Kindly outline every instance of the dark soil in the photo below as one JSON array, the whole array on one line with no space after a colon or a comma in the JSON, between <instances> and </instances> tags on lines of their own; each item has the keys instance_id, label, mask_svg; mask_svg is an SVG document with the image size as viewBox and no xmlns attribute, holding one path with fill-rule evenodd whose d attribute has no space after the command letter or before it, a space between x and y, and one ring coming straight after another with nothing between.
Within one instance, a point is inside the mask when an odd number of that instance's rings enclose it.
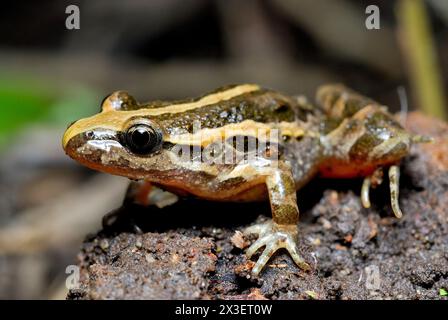
<instances>
[{"instance_id":1,"label":"dark soil","mask_svg":"<svg viewBox=\"0 0 448 320\"><path fill-rule=\"evenodd\" d=\"M299 206L301 210L300 235L301 254L315 267L312 272L304 272L297 268L287 254L280 251L258 277L251 276L250 272L253 262L245 258L243 250L236 247L246 242L237 235L230 241L235 232L254 222L269 218L269 203L241 204L215 203L191 199L183 200L172 206L162 209L141 207L127 203L106 218L106 227L97 234L86 238L78 257L81 270L81 287L70 291L68 299L334 299L447 299L444 292L448 287L448 127L442 122L413 113L407 118L411 132L430 135L436 139L435 143L415 146L410 156L404 160L402 166L400 203L404 216L400 221L393 217L389 202L388 180L371 192L372 208L364 209L359 202L360 180L328 180L316 179L298 193Z\"/></svg>"}]
</instances>

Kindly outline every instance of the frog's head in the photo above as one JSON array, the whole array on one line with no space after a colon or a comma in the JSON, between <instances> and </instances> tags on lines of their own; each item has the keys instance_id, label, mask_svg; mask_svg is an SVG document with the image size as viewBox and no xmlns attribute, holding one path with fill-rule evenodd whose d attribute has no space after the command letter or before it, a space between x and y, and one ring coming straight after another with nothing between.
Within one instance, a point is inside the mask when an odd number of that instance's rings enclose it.
<instances>
[{"instance_id":1,"label":"frog's head","mask_svg":"<svg viewBox=\"0 0 448 320\"><path fill-rule=\"evenodd\" d=\"M166 185L170 184L195 185L194 189L198 189L198 185L206 185L205 180L212 179L221 172L217 166L223 164L212 161L203 161L202 151L210 146L213 147L208 158L212 159L223 154L220 142L225 130L222 124L234 118L223 117L221 104L236 97L260 90L257 85L243 84L219 89L198 98L172 102L157 101L141 104L126 92L118 91L105 98L102 104L101 112L91 117L76 121L67 128L63 138L63 148L68 155L82 164L93 169L134 179L143 179ZM233 131L243 132L248 129L243 126ZM227 107L232 108L232 104L228 102ZM197 177L203 177L203 182ZM214 112L206 111L210 109Z\"/></svg>"},{"instance_id":2,"label":"frog's head","mask_svg":"<svg viewBox=\"0 0 448 320\"><path fill-rule=\"evenodd\" d=\"M91 117L79 120L71 124L67 129L63 137L63 148L68 155L82 164L96 170L124 176L134 179L142 179L173 168L169 155L165 152L168 145L164 144L165 129L157 120L156 112L151 112L151 107L142 107L128 93L121 91L117 91L103 100L101 112Z\"/></svg>"}]
</instances>

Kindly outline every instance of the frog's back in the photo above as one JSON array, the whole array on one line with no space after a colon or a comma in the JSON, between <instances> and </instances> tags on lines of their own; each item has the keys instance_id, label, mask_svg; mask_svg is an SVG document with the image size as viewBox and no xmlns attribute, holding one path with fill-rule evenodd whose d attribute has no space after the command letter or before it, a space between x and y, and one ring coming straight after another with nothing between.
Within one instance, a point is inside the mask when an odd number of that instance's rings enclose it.
<instances>
[{"instance_id":1,"label":"frog's back","mask_svg":"<svg viewBox=\"0 0 448 320\"><path fill-rule=\"evenodd\" d=\"M294 123L298 122L305 123L309 121L310 117L315 117L320 112L303 99L291 97L276 91L249 84L233 85L219 88L200 97L192 99L167 102L163 101L155 101L137 105L133 108L159 110L156 115L152 116L148 113L150 118L156 120L168 129L168 133L187 132L192 133L195 124L202 129L224 128L229 125L233 125L250 120L259 124L275 125L279 123Z\"/></svg>"}]
</instances>

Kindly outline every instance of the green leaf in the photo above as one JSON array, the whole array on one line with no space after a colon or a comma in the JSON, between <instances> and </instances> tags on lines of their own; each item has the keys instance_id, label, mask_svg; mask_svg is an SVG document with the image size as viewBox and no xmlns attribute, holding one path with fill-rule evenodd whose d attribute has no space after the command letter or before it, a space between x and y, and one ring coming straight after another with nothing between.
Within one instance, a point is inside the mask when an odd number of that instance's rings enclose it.
<instances>
[{"instance_id":1,"label":"green leaf","mask_svg":"<svg viewBox=\"0 0 448 320\"><path fill-rule=\"evenodd\" d=\"M36 123L42 123L53 126L66 126L73 121L96 113L99 109L98 105L102 97L89 88L74 84L63 85L36 80L28 76L18 76L10 75L6 76L3 74L0 78L0 151L5 148L14 136L21 130L26 127Z\"/></svg>"},{"instance_id":2,"label":"green leaf","mask_svg":"<svg viewBox=\"0 0 448 320\"><path fill-rule=\"evenodd\" d=\"M0 147L9 141L7 137L15 133L21 128L26 125L33 122L39 121L45 118L54 99L48 92L33 88L18 86L0 81L0 110L1 114L0 119Z\"/></svg>"},{"instance_id":3,"label":"green leaf","mask_svg":"<svg viewBox=\"0 0 448 320\"><path fill-rule=\"evenodd\" d=\"M65 126L74 121L94 114L99 112L99 101L101 101L100 97L90 90L80 87L72 88L62 95L52 106L49 114L47 120L52 123Z\"/></svg>"}]
</instances>

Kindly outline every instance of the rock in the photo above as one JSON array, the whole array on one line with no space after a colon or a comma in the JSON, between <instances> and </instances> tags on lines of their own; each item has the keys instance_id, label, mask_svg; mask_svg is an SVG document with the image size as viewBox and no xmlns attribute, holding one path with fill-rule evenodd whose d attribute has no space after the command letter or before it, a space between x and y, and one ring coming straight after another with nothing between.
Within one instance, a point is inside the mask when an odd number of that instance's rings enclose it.
<instances>
[{"instance_id":1,"label":"rock","mask_svg":"<svg viewBox=\"0 0 448 320\"><path fill-rule=\"evenodd\" d=\"M441 289L448 289L448 157L448 125L414 112L408 116L409 130L419 134L428 134L435 138L435 143L414 146L410 155L402 163L400 202L404 215L400 221L394 218L390 207L387 180L371 193L372 208L362 209L359 196L361 180L331 180L315 179L297 194L301 211L300 234L300 251L314 267L312 272L304 272L297 268L287 254L281 251L273 257L258 278L249 274L254 261L247 260L242 249L246 244L236 231L270 215L268 204L228 204L186 199L163 209L126 204L116 212L112 224L86 240L79 255L79 265L81 269L81 287L69 293L68 299L334 299L448 299L440 295Z\"/></svg>"}]
</instances>

